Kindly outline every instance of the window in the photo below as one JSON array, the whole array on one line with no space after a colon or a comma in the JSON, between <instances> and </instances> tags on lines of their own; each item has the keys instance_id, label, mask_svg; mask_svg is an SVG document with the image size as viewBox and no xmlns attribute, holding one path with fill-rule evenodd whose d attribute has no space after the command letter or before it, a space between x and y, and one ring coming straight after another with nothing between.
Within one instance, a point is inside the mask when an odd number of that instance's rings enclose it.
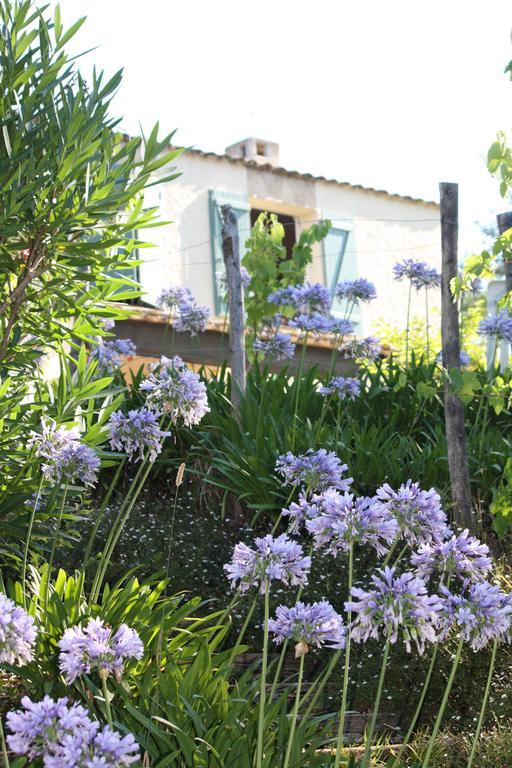
<instances>
[{"instance_id":1,"label":"window","mask_svg":"<svg viewBox=\"0 0 512 768\"><path fill-rule=\"evenodd\" d=\"M282 225L284 229L284 237L283 244L286 249L286 254L287 258L291 258L293 247L296 241L296 224L295 219L291 216L283 214L275 214ZM272 211L268 211L261 209L255 209L251 208L250 215L251 229L261 213L273 213Z\"/></svg>"}]
</instances>

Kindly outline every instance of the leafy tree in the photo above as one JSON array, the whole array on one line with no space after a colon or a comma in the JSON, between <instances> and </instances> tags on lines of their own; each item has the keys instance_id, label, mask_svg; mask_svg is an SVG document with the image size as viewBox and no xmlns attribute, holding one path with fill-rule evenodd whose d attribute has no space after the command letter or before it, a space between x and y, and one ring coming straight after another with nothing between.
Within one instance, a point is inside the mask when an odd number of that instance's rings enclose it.
<instances>
[{"instance_id":1,"label":"leafy tree","mask_svg":"<svg viewBox=\"0 0 512 768\"><path fill-rule=\"evenodd\" d=\"M168 164L177 153L167 150L173 134L159 140L157 125L146 140L128 138L115 131L119 121L108 116L112 98L121 81L121 71L108 80L94 71L91 84L86 83L64 48L82 25L83 17L65 31L57 6L53 20L29 1L0 0L0 273L0 365L19 368L38 355L42 343L55 346L65 340L87 339L99 327L95 319L106 314L109 300L138 296L137 283L121 271L133 267L132 250L141 244L134 233L154 224L154 210L144 210L142 194L155 170Z\"/></svg>"}]
</instances>

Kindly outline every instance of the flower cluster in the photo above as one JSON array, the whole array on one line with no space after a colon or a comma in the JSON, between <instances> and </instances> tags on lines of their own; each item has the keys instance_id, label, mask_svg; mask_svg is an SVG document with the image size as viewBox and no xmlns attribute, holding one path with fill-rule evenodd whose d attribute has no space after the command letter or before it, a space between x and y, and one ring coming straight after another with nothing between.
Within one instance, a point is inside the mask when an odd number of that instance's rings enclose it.
<instances>
[{"instance_id":1,"label":"flower cluster","mask_svg":"<svg viewBox=\"0 0 512 768\"><path fill-rule=\"evenodd\" d=\"M300 313L294 316L289 322L290 327L296 328L299 332L301 336L311 333L317 335L330 332L331 330L331 322L330 318L318 312L314 312L312 313Z\"/></svg>"},{"instance_id":2,"label":"flower cluster","mask_svg":"<svg viewBox=\"0 0 512 768\"><path fill-rule=\"evenodd\" d=\"M341 354L346 357L350 357L354 359L365 359L369 361L375 360L382 354L382 345L379 339L373 336L370 336L362 339L355 339L344 345L340 350Z\"/></svg>"},{"instance_id":3,"label":"flower cluster","mask_svg":"<svg viewBox=\"0 0 512 768\"><path fill-rule=\"evenodd\" d=\"M487 645L489 641L496 639L501 641L509 639L512 619L512 603L510 597L501 591L499 587L484 581L473 584L462 594L453 594L445 587L440 587L440 591L444 598L440 639L444 639L453 627L457 630L461 638L470 644L474 651L478 651Z\"/></svg>"},{"instance_id":4,"label":"flower cluster","mask_svg":"<svg viewBox=\"0 0 512 768\"><path fill-rule=\"evenodd\" d=\"M37 632L33 619L22 607L18 606L0 592L0 663L14 664L21 666L30 662L33 658L33 648Z\"/></svg>"},{"instance_id":5,"label":"flower cluster","mask_svg":"<svg viewBox=\"0 0 512 768\"><path fill-rule=\"evenodd\" d=\"M344 377L338 376L331 379L328 385L319 387L319 393L323 395L330 395L334 394L341 400L354 400L360 395L361 383L357 378L349 377Z\"/></svg>"},{"instance_id":6,"label":"flower cluster","mask_svg":"<svg viewBox=\"0 0 512 768\"><path fill-rule=\"evenodd\" d=\"M117 370L123 364L123 358L129 358L136 354L136 345L129 339L114 339L116 340L106 341L100 340L97 345L92 349L92 357L98 359L98 367L102 372L110 374Z\"/></svg>"},{"instance_id":7,"label":"flower cluster","mask_svg":"<svg viewBox=\"0 0 512 768\"><path fill-rule=\"evenodd\" d=\"M496 315L488 317L480 321L477 332L481 335L488 337L496 337L497 340L502 339L512 343L512 317L504 310Z\"/></svg>"},{"instance_id":8,"label":"flower cluster","mask_svg":"<svg viewBox=\"0 0 512 768\"><path fill-rule=\"evenodd\" d=\"M184 362L177 356L170 359L162 356L160 362L140 385L141 391L146 392L146 406L152 410L169 414L175 424L181 418L186 426L197 425L209 410L205 385L197 374L187 368Z\"/></svg>"},{"instance_id":9,"label":"flower cluster","mask_svg":"<svg viewBox=\"0 0 512 768\"><path fill-rule=\"evenodd\" d=\"M300 545L289 538L285 533L275 538L270 535L255 540L255 550L240 542L235 547L231 563L224 565L224 569L231 582L232 587L238 586L240 592L246 592L253 586L258 586L262 594L269 590L271 581L276 580L280 581L287 585L306 585L312 559L304 554Z\"/></svg>"},{"instance_id":10,"label":"flower cluster","mask_svg":"<svg viewBox=\"0 0 512 768\"><path fill-rule=\"evenodd\" d=\"M357 278L353 280L340 281L337 285L335 290L335 294L340 300L344 299L355 303L364 302L369 302L377 297L376 289L373 283L364 278Z\"/></svg>"},{"instance_id":11,"label":"flower cluster","mask_svg":"<svg viewBox=\"0 0 512 768\"><path fill-rule=\"evenodd\" d=\"M330 325L329 330L333 335L337 336L342 337L353 334L354 330L353 324L350 320L346 319L338 318L334 316L330 318Z\"/></svg>"},{"instance_id":12,"label":"flower cluster","mask_svg":"<svg viewBox=\"0 0 512 768\"><path fill-rule=\"evenodd\" d=\"M168 309L172 311L176 309L181 304L191 302L193 301L193 296L191 292L188 288L180 286L175 286L162 290L156 302L158 307Z\"/></svg>"},{"instance_id":13,"label":"flower cluster","mask_svg":"<svg viewBox=\"0 0 512 768\"><path fill-rule=\"evenodd\" d=\"M460 350L459 357L459 363L461 367L469 365L471 361L470 355L464 350ZM436 357L436 362L443 364L443 355L441 350Z\"/></svg>"},{"instance_id":14,"label":"flower cluster","mask_svg":"<svg viewBox=\"0 0 512 768\"><path fill-rule=\"evenodd\" d=\"M436 595L428 596L425 581L409 572L397 576L394 568L387 567L372 575L373 589L367 591L353 587L351 593L357 600L344 603L346 610L358 614L351 625L351 636L357 642L365 641L370 638L378 639L381 632L385 639L393 644L401 637L409 653L414 642L420 655L423 653L427 642L435 642L437 638L436 628L440 620L440 612L444 602Z\"/></svg>"},{"instance_id":15,"label":"flower cluster","mask_svg":"<svg viewBox=\"0 0 512 768\"><path fill-rule=\"evenodd\" d=\"M46 768L121 768L139 760L139 749L132 734L124 736L106 726L101 729L98 722L91 719L86 709L77 703L70 705L67 698L61 698L56 701L47 696L40 702L32 702L26 695L21 702L24 709L7 713L8 733L7 742L11 751L19 755L25 755L31 761L42 759L42 765Z\"/></svg>"},{"instance_id":16,"label":"flower cluster","mask_svg":"<svg viewBox=\"0 0 512 768\"><path fill-rule=\"evenodd\" d=\"M313 507L307 512L305 523L307 530L313 536L315 548L326 547L331 554L335 555L340 551L347 552L354 543L371 545L379 555L384 555L390 545L398 536L398 523L384 506L367 497L354 498L353 494L341 494L332 487L320 495L313 495L312 500Z\"/></svg>"},{"instance_id":17,"label":"flower cluster","mask_svg":"<svg viewBox=\"0 0 512 768\"><path fill-rule=\"evenodd\" d=\"M257 352L262 352L267 358L271 358L276 360L289 359L293 358L296 346L290 335L280 332L274 334L266 337L260 337L253 342L253 349Z\"/></svg>"},{"instance_id":18,"label":"flower cluster","mask_svg":"<svg viewBox=\"0 0 512 768\"><path fill-rule=\"evenodd\" d=\"M439 286L441 281L441 276L434 267L432 268L425 262L412 259L406 259L401 262L396 264L393 268L394 275L396 280L406 279L410 280L413 286L417 289L435 287Z\"/></svg>"},{"instance_id":19,"label":"flower cluster","mask_svg":"<svg viewBox=\"0 0 512 768\"><path fill-rule=\"evenodd\" d=\"M279 456L275 467L277 472L283 477L286 484L303 488L308 492L319 491L332 487L343 491L347 491L354 479L342 477L348 469L348 465L342 463L334 452L327 452L324 448L316 451L310 449L304 454L296 456L290 452Z\"/></svg>"},{"instance_id":20,"label":"flower cluster","mask_svg":"<svg viewBox=\"0 0 512 768\"><path fill-rule=\"evenodd\" d=\"M476 538L470 535L467 529L458 535L454 535L446 541L434 541L423 543L411 557L411 563L416 569L417 574L423 578L428 578L435 572L442 576L457 577L463 580L469 579L473 581L485 579L492 566L487 545L483 544Z\"/></svg>"},{"instance_id":21,"label":"flower cluster","mask_svg":"<svg viewBox=\"0 0 512 768\"><path fill-rule=\"evenodd\" d=\"M130 459L144 459L144 451L148 451L149 461L153 463L161 451L163 439L172 433L160 430L159 421L159 414L144 407L143 408L130 410L127 415L118 410L109 417L110 443L112 449L125 452Z\"/></svg>"},{"instance_id":22,"label":"flower cluster","mask_svg":"<svg viewBox=\"0 0 512 768\"><path fill-rule=\"evenodd\" d=\"M271 293L266 300L279 306L291 306L298 314L307 314L314 313L325 314L329 312L331 301L329 290L324 286L319 283L294 286L288 286Z\"/></svg>"},{"instance_id":23,"label":"flower cluster","mask_svg":"<svg viewBox=\"0 0 512 768\"><path fill-rule=\"evenodd\" d=\"M178 305L173 325L175 332L187 332L194 336L205 331L206 329L210 313L208 308L199 305L193 301L186 301Z\"/></svg>"},{"instance_id":24,"label":"flower cluster","mask_svg":"<svg viewBox=\"0 0 512 768\"><path fill-rule=\"evenodd\" d=\"M445 514L441 507L440 495L433 489L426 491L421 490L418 484L409 480L395 492L387 483L376 491L376 499L382 503L397 520L401 534L408 544L412 546L433 541L440 542L448 535L449 531Z\"/></svg>"},{"instance_id":25,"label":"flower cluster","mask_svg":"<svg viewBox=\"0 0 512 768\"><path fill-rule=\"evenodd\" d=\"M100 461L94 450L80 441L80 433L76 427L69 429L59 428L53 420L42 418L42 434L33 433L28 445L35 448L36 456L44 459L42 469L45 479L49 481L61 481L72 482L79 480L87 484L92 484L96 481L98 471L100 467Z\"/></svg>"},{"instance_id":26,"label":"flower cluster","mask_svg":"<svg viewBox=\"0 0 512 768\"><path fill-rule=\"evenodd\" d=\"M222 292L227 293L229 289L226 271L219 271L215 273L218 286ZM242 287L245 289L248 287L251 281L251 276L249 272L246 267L240 265L240 275Z\"/></svg>"},{"instance_id":27,"label":"flower cluster","mask_svg":"<svg viewBox=\"0 0 512 768\"><path fill-rule=\"evenodd\" d=\"M137 632L123 623L115 632L100 619L91 618L85 628L77 626L66 629L58 645L60 649L59 664L60 670L69 685L83 674L96 670L104 679L113 673L119 681L123 671L125 660L130 658L141 659L144 650L142 642Z\"/></svg>"},{"instance_id":28,"label":"flower cluster","mask_svg":"<svg viewBox=\"0 0 512 768\"><path fill-rule=\"evenodd\" d=\"M310 646L340 649L345 646L345 630L342 618L334 609L329 602L323 600L310 604L305 604L299 601L294 607L279 606L276 610L276 618L269 620L268 628L271 633L275 635L274 642L279 645L288 638L298 644L295 655L302 655L308 651Z\"/></svg>"}]
</instances>

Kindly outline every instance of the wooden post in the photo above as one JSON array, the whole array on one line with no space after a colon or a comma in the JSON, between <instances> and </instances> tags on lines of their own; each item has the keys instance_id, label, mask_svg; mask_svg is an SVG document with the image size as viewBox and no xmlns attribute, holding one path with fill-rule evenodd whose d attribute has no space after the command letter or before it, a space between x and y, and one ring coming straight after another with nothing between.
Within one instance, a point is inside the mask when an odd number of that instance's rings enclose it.
<instances>
[{"instance_id":1,"label":"wooden post","mask_svg":"<svg viewBox=\"0 0 512 768\"><path fill-rule=\"evenodd\" d=\"M240 271L240 260L239 239L236 215L231 206L226 204L221 207L222 217L222 249L226 270L228 290L229 322L229 337L231 357L231 399L234 410L238 412L241 396L245 393L246 383L246 368L244 314L244 297Z\"/></svg>"},{"instance_id":2,"label":"wooden post","mask_svg":"<svg viewBox=\"0 0 512 768\"><path fill-rule=\"evenodd\" d=\"M441 321L443 366L448 371L453 368L460 369L460 336L457 304L451 292L450 282L458 273L457 249L458 245L458 184L440 183L441 229L442 253L442 278L441 282L442 300L442 314ZM474 526L464 428L464 406L458 396L452 392L449 380L445 377L444 387L445 421L448 461L453 507L453 519L459 526L472 530Z\"/></svg>"},{"instance_id":3,"label":"wooden post","mask_svg":"<svg viewBox=\"0 0 512 768\"><path fill-rule=\"evenodd\" d=\"M499 233L500 235L512 227L512 212L507 212L497 215L497 222ZM508 366L510 345L508 341L502 339L500 347L500 371L505 371ZM505 289L507 294L512 292L512 260L507 259L504 264L505 272Z\"/></svg>"}]
</instances>

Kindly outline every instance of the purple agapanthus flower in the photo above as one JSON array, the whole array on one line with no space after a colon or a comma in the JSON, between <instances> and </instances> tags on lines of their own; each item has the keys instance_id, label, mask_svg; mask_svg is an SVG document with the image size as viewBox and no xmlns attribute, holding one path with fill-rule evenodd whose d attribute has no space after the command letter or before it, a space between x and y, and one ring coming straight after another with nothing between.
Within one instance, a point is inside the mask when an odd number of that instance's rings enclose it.
<instances>
[{"instance_id":1,"label":"purple agapanthus flower","mask_svg":"<svg viewBox=\"0 0 512 768\"><path fill-rule=\"evenodd\" d=\"M396 280L408 279L417 290L423 288L438 287L441 282L441 276L434 267L432 268L425 262L412 259L406 259L401 262L396 264L393 268L394 276Z\"/></svg>"},{"instance_id":2,"label":"purple agapanthus flower","mask_svg":"<svg viewBox=\"0 0 512 768\"><path fill-rule=\"evenodd\" d=\"M288 639L300 645L298 654L303 655L312 645L318 648L325 647L335 649L341 649L345 647L345 630L342 617L337 613L329 602L322 600L308 605L299 601L291 608L281 605L276 608L276 619L270 619L268 625L269 630L274 636L274 643L279 644Z\"/></svg>"},{"instance_id":3,"label":"purple agapanthus flower","mask_svg":"<svg viewBox=\"0 0 512 768\"><path fill-rule=\"evenodd\" d=\"M502 339L512 343L512 317L504 310L495 315L488 317L480 321L477 331L478 334L488 337L496 337L497 340Z\"/></svg>"},{"instance_id":4,"label":"purple agapanthus flower","mask_svg":"<svg viewBox=\"0 0 512 768\"><path fill-rule=\"evenodd\" d=\"M257 586L262 594L269 590L271 581L276 580L280 581L286 585L306 585L311 565L311 558L304 555L302 548L298 543L292 540L284 533L275 538L270 535L255 540L254 550L243 543L236 544L231 563L224 565L224 569L234 589L237 585L240 592L245 592L253 586Z\"/></svg>"},{"instance_id":5,"label":"purple agapanthus flower","mask_svg":"<svg viewBox=\"0 0 512 768\"><path fill-rule=\"evenodd\" d=\"M499 587L484 581L472 584L461 594L453 594L444 586L440 586L440 593L444 599L442 616L443 620L440 639L444 639L451 629L455 629L461 638L470 644L473 650L477 651L485 647L489 641L496 639L500 641L510 640L512 616L512 606L511 595L503 593Z\"/></svg>"},{"instance_id":6,"label":"purple agapanthus flower","mask_svg":"<svg viewBox=\"0 0 512 768\"><path fill-rule=\"evenodd\" d=\"M174 330L178 333L187 332L194 336L205 331L207 326L210 314L210 310L206 307L201 306L192 301L186 301L178 305L173 325Z\"/></svg>"},{"instance_id":7,"label":"purple agapanthus flower","mask_svg":"<svg viewBox=\"0 0 512 768\"><path fill-rule=\"evenodd\" d=\"M297 294L295 306L299 313L313 313L328 314L331 304L331 298L329 290L323 285L319 283L313 284L306 284L297 289Z\"/></svg>"},{"instance_id":8,"label":"purple agapanthus flower","mask_svg":"<svg viewBox=\"0 0 512 768\"><path fill-rule=\"evenodd\" d=\"M311 333L314 335L318 335L323 333L327 333L330 331L331 325L329 318L319 312L315 312L310 314L302 313L295 315L289 322L290 327L296 328L299 332L301 336Z\"/></svg>"},{"instance_id":9,"label":"purple agapanthus flower","mask_svg":"<svg viewBox=\"0 0 512 768\"><path fill-rule=\"evenodd\" d=\"M221 291L227 294L229 287L228 288L227 274L225 270L223 271L219 271L215 273L217 283ZM249 285L251 281L251 276L249 272L246 267L240 265L240 276L242 288L246 289Z\"/></svg>"},{"instance_id":10,"label":"purple agapanthus flower","mask_svg":"<svg viewBox=\"0 0 512 768\"><path fill-rule=\"evenodd\" d=\"M158 307L174 311L180 304L193 302L193 296L191 292L188 288L181 286L175 286L162 290L156 302Z\"/></svg>"},{"instance_id":11,"label":"purple agapanthus flower","mask_svg":"<svg viewBox=\"0 0 512 768\"><path fill-rule=\"evenodd\" d=\"M253 349L257 352L263 353L265 357L277 360L290 359L294 356L296 346L289 334L278 332L270 336L258 338L253 343Z\"/></svg>"},{"instance_id":12,"label":"purple agapanthus flower","mask_svg":"<svg viewBox=\"0 0 512 768\"><path fill-rule=\"evenodd\" d=\"M103 318L100 322L101 328L106 331L108 331L112 330L115 326L115 320L112 318Z\"/></svg>"},{"instance_id":13,"label":"purple agapanthus flower","mask_svg":"<svg viewBox=\"0 0 512 768\"><path fill-rule=\"evenodd\" d=\"M295 456L290 452L279 456L276 463L276 472L282 476L287 485L298 486L304 489L309 493L315 491L319 492L330 487L346 492L349 488L354 479L342 477L348 469L348 465L342 463L334 452L329 452L324 449L319 449L315 451L308 449L305 454Z\"/></svg>"},{"instance_id":14,"label":"purple agapanthus flower","mask_svg":"<svg viewBox=\"0 0 512 768\"><path fill-rule=\"evenodd\" d=\"M124 624L115 631L98 618L91 618L84 628L78 626L67 628L58 644L60 649L59 664L60 670L69 685L80 676L96 670L103 678L113 674L120 681L126 659L141 659L144 649L141 639L136 631Z\"/></svg>"},{"instance_id":15,"label":"purple agapanthus flower","mask_svg":"<svg viewBox=\"0 0 512 768\"><path fill-rule=\"evenodd\" d=\"M112 449L124 452L133 460L143 459L146 451L150 462L154 462L156 458L161 451L164 438L172 434L167 431L161 431L159 424L159 414L144 408L130 410L127 415L118 410L109 417L110 443Z\"/></svg>"},{"instance_id":16,"label":"purple agapanthus flower","mask_svg":"<svg viewBox=\"0 0 512 768\"><path fill-rule=\"evenodd\" d=\"M346 319L339 318L332 316L329 319L329 332L333 334L342 338L349 335L353 334L354 330L354 325L350 320Z\"/></svg>"},{"instance_id":17,"label":"purple agapanthus flower","mask_svg":"<svg viewBox=\"0 0 512 768\"><path fill-rule=\"evenodd\" d=\"M78 480L87 484L95 484L100 466L100 461L94 450L80 441L80 434L76 426L69 429L59 428L52 419L42 418L42 434L32 433L28 446L34 448L36 456L45 459L41 466L44 478L49 481L59 481L74 482Z\"/></svg>"},{"instance_id":18,"label":"purple agapanthus flower","mask_svg":"<svg viewBox=\"0 0 512 768\"><path fill-rule=\"evenodd\" d=\"M183 361L177 356L170 359L162 356L160 362L155 366L150 374L140 385L140 390L146 393L146 404L149 409L169 414L175 424L181 418L186 426L197 425L209 410L205 385L196 373L188 369Z\"/></svg>"},{"instance_id":19,"label":"purple agapanthus flower","mask_svg":"<svg viewBox=\"0 0 512 768\"><path fill-rule=\"evenodd\" d=\"M345 299L354 303L365 302L369 302L377 297L376 290L374 284L363 277L352 280L347 280L339 282L336 286L335 295L340 299Z\"/></svg>"},{"instance_id":20,"label":"purple agapanthus flower","mask_svg":"<svg viewBox=\"0 0 512 768\"><path fill-rule=\"evenodd\" d=\"M17 605L0 592L0 664L4 663L12 665L22 666L30 662L33 658L33 650L37 632L33 619L22 607Z\"/></svg>"},{"instance_id":21,"label":"purple agapanthus flower","mask_svg":"<svg viewBox=\"0 0 512 768\"><path fill-rule=\"evenodd\" d=\"M306 529L313 536L315 548L326 548L332 555L337 555L339 551L346 552L355 544L371 545L379 555L384 555L392 543L396 540L399 530L397 521L384 506L367 497L355 498L353 494L341 494L331 487L320 495L313 495L312 502L318 509L318 514L314 515L308 514L305 520Z\"/></svg>"},{"instance_id":22,"label":"purple agapanthus flower","mask_svg":"<svg viewBox=\"0 0 512 768\"><path fill-rule=\"evenodd\" d=\"M376 501L382 503L397 520L400 529L400 533L410 546L432 542L430 541L441 542L451 533L448 527L446 516L441 507L441 501L439 495L433 488L427 491L421 490L418 483L413 483L410 479L395 492L387 483L376 491Z\"/></svg>"},{"instance_id":23,"label":"purple agapanthus flower","mask_svg":"<svg viewBox=\"0 0 512 768\"><path fill-rule=\"evenodd\" d=\"M26 696L21 699L23 709L9 712L6 717L8 730L7 741L10 750L17 755L24 755L31 761L42 759L43 768L121 768L139 760L139 748L132 734L123 736L106 726L101 729L99 722L91 719L86 709L77 703L69 705L67 697L55 700L46 695L41 702L33 702Z\"/></svg>"},{"instance_id":24,"label":"purple agapanthus flower","mask_svg":"<svg viewBox=\"0 0 512 768\"><path fill-rule=\"evenodd\" d=\"M298 502L292 502L288 508L282 509L282 515L290 518L288 529L291 534L297 534L305 524L307 520L312 519L321 513L322 507L321 503L323 498L322 494L314 494L310 497L303 491L300 492Z\"/></svg>"},{"instance_id":25,"label":"purple agapanthus flower","mask_svg":"<svg viewBox=\"0 0 512 768\"><path fill-rule=\"evenodd\" d=\"M471 278L460 270L459 275L462 281L461 288L461 292L466 294L470 294L475 296L479 294L482 290L484 284L482 278L479 277Z\"/></svg>"},{"instance_id":26,"label":"purple agapanthus flower","mask_svg":"<svg viewBox=\"0 0 512 768\"><path fill-rule=\"evenodd\" d=\"M299 300L299 294L300 286L286 286L286 287L278 289L267 296L267 302L281 306L289 306L297 308Z\"/></svg>"},{"instance_id":27,"label":"purple agapanthus flower","mask_svg":"<svg viewBox=\"0 0 512 768\"><path fill-rule=\"evenodd\" d=\"M459 363L461 367L469 365L471 361L471 358L469 354L463 350L460 350L459 357ZM442 351L440 351L436 358L436 362L442 363L443 359Z\"/></svg>"},{"instance_id":28,"label":"purple agapanthus flower","mask_svg":"<svg viewBox=\"0 0 512 768\"><path fill-rule=\"evenodd\" d=\"M328 385L319 387L319 393L323 395L330 395L334 394L341 400L354 400L360 395L361 383L357 378L349 377L344 377L338 376L331 379Z\"/></svg>"},{"instance_id":29,"label":"purple agapanthus flower","mask_svg":"<svg viewBox=\"0 0 512 768\"><path fill-rule=\"evenodd\" d=\"M382 345L379 339L373 336L369 336L362 339L355 339L344 345L339 349L342 356L371 361L375 360L382 354Z\"/></svg>"},{"instance_id":30,"label":"purple agapanthus flower","mask_svg":"<svg viewBox=\"0 0 512 768\"><path fill-rule=\"evenodd\" d=\"M92 349L91 358L97 358L98 362L98 368L104 373L110 374L120 368L124 361L124 358L129 358L136 354L136 347L132 340L128 339L116 339L112 340L100 340L97 345Z\"/></svg>"},{"instance_id":31,"label":"purple agapanthus flower","mask_svg":"<svg viewBox=\"0 0 512 768\"><path fill-rule=\"evenodd\" d=\"M409 572L397 576L395 568L386 567L372 576L373 588L367 591L353 587L350 594L358 600L345 602L345 609L357 614L351 626L351 637L357 642L365 641L371 638L378 639L380 635L393 644L402 639L409 653L414 642L420 656L424 653L426 642L435 642L437 638L436 628L440 621L440 613L444 602L436 595L428 595L426 583L420 578Z\"/></svg>"},{"instance_id":32,"label":"purple agapanthus flower","mask_svg":"<svg viewBox=\"0 0 512 768\"><path fill-rule=\"evenodd\" d=\"M485 579L492 566L488 546L469 534L467 529L461 533L441 542L434 541L421 544L417 552L413 553L411 557L411 563L415 568L418 575L423 578L429 578L435 571L439 576L456 577L463 580L477 581Z\"/></svg>"}]
</instances>

